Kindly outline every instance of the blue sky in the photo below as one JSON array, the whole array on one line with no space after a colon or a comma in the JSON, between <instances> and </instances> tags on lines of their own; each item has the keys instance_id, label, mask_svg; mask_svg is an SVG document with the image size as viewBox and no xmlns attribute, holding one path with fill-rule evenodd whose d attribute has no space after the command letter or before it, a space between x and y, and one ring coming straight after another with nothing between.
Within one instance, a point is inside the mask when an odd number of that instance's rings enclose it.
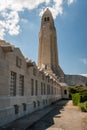
<instances>
[{"instance_id":1,"label":"blue sky","mask_svg":"<svg viewBox=\"0 0 87 130\"><path fill-rule=\"evenodd\" d=\"M52 12L54 18L56 30L57 31L58 49L59 59L59 63L65 74L87 74L87 0L36 0L8 0L2 0L4 1L0 1L0 38L3 39L20 48L24 56L29 58L30 59L31 59L37 63L38 57L38 45L39 41L38 40L38 36L40 28L41 20L41 16L46 8L49 7Z\"/></svg>"}]
</instances>

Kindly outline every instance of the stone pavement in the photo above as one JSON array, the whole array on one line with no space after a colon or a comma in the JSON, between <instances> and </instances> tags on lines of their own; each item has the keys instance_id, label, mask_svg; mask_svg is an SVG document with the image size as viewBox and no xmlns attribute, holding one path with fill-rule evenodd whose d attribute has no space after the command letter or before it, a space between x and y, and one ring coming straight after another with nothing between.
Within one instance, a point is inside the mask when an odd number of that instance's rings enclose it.
<instances>
[{"instance_id":1,"label":"stone pavement","mask_svg":"<svg viewBox=\"0 0 87 130\"><path fill-rule=\"evenodd\" d=\"M57 101L59 102L53 105L50 105L50 106L40 110L27 115L13 122L8 124L9 125L6 125L1 128L0 129L1 130L24 130L32 125L43 117L48 113L53 110L53 109L57 107L58 103L62 101ZM63 105L66 104L67 101L64 101ZM60 105L59 107L61 110L62 105Z\"/></svg>"},{"instance_id":2,"label":"stone pavement","mask_svg":"<svg viewBox=\"0 0 87 130\"><path fill-rule=\"evenodd\" d=\"M78 108L78 107L72 105L72 101L68 101L66 105L64 107L64 101L60 101L62 102L59 102L58 106L55 108L49 113L39 121L31 126L32 127L30 127L26 130L87 130L87 123L84 122L84 118L87 117L87 113L85 112L81 112ZM62 109L59 110L59 112L58 112L59 106L60 106L63 105Z\"/></svg>"},{"instance_id":3,"label":"stone pavement","mask_svg":"<svg viewBox=\"0 0 87 130\"><path fill-rule=\"evenodd\" d=\"M60 115L56 115L54 118L54 125L50 127L47 129L45 130L57 130L55 129L60 130L87 130L87 126L86 122L85 124L83 120L87 115L87 113L83 112L80 111L78 107L72 105L72 101L69 101L66 106L65 106L63 110L61 110L60 118L58 118L56 117Z\"/></svg>"}]
</instances>

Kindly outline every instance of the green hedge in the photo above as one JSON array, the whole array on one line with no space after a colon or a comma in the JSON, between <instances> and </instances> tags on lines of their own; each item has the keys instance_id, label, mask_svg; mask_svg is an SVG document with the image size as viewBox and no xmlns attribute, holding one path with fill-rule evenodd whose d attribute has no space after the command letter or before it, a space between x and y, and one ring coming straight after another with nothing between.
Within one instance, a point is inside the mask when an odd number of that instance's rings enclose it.
<instances>
[{"instance_id":1,"label":"green hedge","mask_svg":"<svg viewBox=\"0 0 87 130\"><path fill-rule=\"evenodd\" d=\"M85 93L87 96L87 87L75 86L71 87L68 87L69 94L72 94L70 95L77 93L81 93L81 94Z\"/></svg>"},{"instance_id":2,"label":"green hedge","mask_svg":"<svg viewBox=\"0 0 87 130\"><path fill-rule=\"evenodd\" d=\"M87 101L83 103L79 103L78 105L81 110L81 111L86 112L87 112Z\"/></svg>"},{"instance_id":3,"label":"green hedge","mask_svg":"<svg viewBox=\"0 0 87 130\"><path fill-rule=\"evenodd\" d=\"M72 97L73 105L78 105L80 102L80 94L78 93L74 94L72 94Z\"/></svg>"},{"instance_id":4,"label":"green hedge","mask_svg":"<svg viewBox=\"0 0 87 130\"><path fill-rule=\"evenodd\" d=\"M82 102L83 102L87 101L87 91L85 92L86 91L82 91L81 93L80 91L81 101Z\"/></svg>"},{"instance_id":5,"label":"green hedge","mask_svg":"<svg viewBox=\"0 0 87 130\"><path fill-rule=\"evenodd\" d=\"M73 87L69 87L68 90L70 95L71 93L72 97L73 105L77 105L76 106L78 105L80 107L81 111L86 112L87 112L87 87L77 86Z\"/></svg>"}]
</instances>

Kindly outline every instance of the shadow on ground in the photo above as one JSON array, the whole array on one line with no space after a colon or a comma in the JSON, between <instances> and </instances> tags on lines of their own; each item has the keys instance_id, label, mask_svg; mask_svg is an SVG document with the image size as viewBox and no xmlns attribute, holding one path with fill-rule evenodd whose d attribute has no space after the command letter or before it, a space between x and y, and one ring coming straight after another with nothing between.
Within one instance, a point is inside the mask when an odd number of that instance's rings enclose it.
<instances>
[{"instance_id":1,"label":"shadow on ground","mask_svg":"<svg viewBox=\"0 0 87 130\"><path fill-rule=\"evenodd\" d=\"M55 105L55 108L52 110L41 119L25 130L45 130L53 125L54 125L54 118L60 118L61 116L61 111L64 111L64 106L67 104L68 100L62 100L57 103L53 105Z\"/></svg>"}]
</instances>

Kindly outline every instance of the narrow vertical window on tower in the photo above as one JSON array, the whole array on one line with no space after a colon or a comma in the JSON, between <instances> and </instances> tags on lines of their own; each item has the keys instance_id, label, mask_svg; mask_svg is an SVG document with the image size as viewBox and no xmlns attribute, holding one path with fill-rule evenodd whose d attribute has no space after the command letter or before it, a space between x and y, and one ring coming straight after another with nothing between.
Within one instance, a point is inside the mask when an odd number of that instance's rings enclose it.
<instances>
[{"instance_id":1,"label":"narrow vertical window on tower","mask_svg":"<svg viewBox=\"0 0 87 130\"><path fill-rule=\"evenodd\" d=\"M48 16L47 19L48 22L50 20Z\"/></svg>"},{"instance_id":2,"label":"narrow vertical window on tower","mask_svg":"<svg viewBox=\"0 0 87 130\"><path fill-rule=\"evenodd\" d=\"M46 16L44 19L45 23L46 21Z\"/></svg>"}]
</instances>

